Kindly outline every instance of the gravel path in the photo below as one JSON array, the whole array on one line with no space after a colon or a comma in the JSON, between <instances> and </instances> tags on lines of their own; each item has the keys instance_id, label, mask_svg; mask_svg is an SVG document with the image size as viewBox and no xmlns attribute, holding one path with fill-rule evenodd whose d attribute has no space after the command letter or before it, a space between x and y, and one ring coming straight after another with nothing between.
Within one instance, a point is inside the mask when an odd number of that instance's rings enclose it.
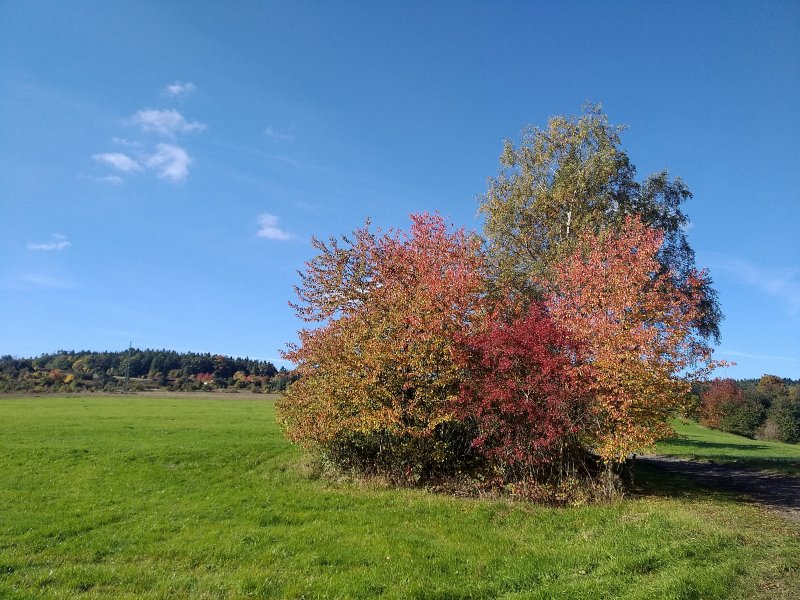
<instances>
[{"instance_id":1,"label":"gravel path","mask_svg":"<svg viewBox=\"0 0 800 600\"><path fill-rule=\"evenodd\" d=\"M639 455L636 460L672 473L688 476L704 487L727 491L747 496L756 502L779 513L785 518L800 523L800 478L784 475L761 472L732 465L708 463L679 458L656 455Z\"/></svg>"}]
</instances>

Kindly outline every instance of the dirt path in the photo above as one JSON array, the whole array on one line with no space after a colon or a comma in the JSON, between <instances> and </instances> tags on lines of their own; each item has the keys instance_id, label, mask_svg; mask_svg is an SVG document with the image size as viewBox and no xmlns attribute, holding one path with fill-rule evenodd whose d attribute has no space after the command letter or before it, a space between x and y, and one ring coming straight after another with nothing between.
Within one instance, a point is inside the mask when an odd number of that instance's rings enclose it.
<instances>
[{"instance_id":1,"label":"dirt path","mask_svg":"<svg viewBox=\"0 0 800 600\"><path fill-rule=\"evenodd\" d=\"M636 460L666 471L690 477L703 487L727 491L747 496L756 502L779 513L783 517L796 522L800 522L800 478L784 475L766 473L730 465L709 463L657 455L639 455Z\"/></svg>"}]
</instances>

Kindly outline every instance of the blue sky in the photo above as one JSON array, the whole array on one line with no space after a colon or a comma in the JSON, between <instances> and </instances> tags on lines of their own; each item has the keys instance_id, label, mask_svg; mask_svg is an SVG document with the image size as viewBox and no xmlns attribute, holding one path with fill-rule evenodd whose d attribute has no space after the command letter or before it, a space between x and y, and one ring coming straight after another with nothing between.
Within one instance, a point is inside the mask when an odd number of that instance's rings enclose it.
<instances>
[{"instance_id":1,"label":"blue sky","mask_svg":"<svg viewBox=\"0 0 800 600\"><path fill-rule=\"evenodd\" d=\"M347 233L370 216L376 225L407 227L409 212L439 210L457 224L480 230L476 199L496 171L504 137L515 139L526 124L544 125L551 114L576 114L586 99L602 103L612 122L630 125L622 141L642 176L665 167L685 179L695 196L686 207L692 221L689 235L700 265L710 267L726 316L717 357L738 362L727 375L754 378L766 372L800 379L800 116L800 6L795 2L421 3L87 2L1 2L0 10L0 354L28 356L58 349L120 350L128 345L257 357L279 362L279 351L300 326L287 304L302 263L311 256L309 237Z\"/></svg>"}]
</instances>

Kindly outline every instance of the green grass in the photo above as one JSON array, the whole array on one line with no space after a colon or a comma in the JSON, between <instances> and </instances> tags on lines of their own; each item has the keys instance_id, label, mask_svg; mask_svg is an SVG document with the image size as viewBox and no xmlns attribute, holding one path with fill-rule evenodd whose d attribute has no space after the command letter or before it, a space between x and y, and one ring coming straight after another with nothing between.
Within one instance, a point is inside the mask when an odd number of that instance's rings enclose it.
<instances>
[{"instance_id":1,"label":"green grass","mask_svg":"<svg viewBox=\"0 0 800 600\"><path fill-rule=\"evenodd\" d=\"M456 499L416 490L392 490L308 478L299 452L285 442L276 426L272 401L134 397L0 399L0 598L644 598L800 598L800 529L761 510L723 497L650 495L601 506L553 509L499 500Z\"/></svg>"},{"instance_id":2,"label":"green grass","mask_svg":"<svg viewBox=\"0 0 800 600\"><path fill-rule=\"evenodd\" d=\"M754 440L703 427L693 422L676 420L674 424L676 431L676 437L659 442L656 446L656 451L660 454L721 463L735 463L739 465L760 470L780 472L800 477L800 445Z\"/></svg>"}]
</instances>

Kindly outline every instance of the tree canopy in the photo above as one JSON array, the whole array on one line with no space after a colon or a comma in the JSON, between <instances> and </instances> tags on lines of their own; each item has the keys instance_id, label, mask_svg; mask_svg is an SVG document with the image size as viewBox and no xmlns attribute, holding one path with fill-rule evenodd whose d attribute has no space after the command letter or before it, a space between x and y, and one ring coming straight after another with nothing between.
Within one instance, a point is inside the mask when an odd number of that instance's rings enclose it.
<instances>
[{"instance_id":1,"label":"tree canopy","mask_svg":"<svg viewBox=\"0 0 800 600\"><path fill-rule=\"evenodd\" d=\"M667 170L652 174L639 183L636 179L636 169L621 146L620 135L626 127L611 125L599 105L589 104L581 115L551 117L546 128L530 127L523 131L519 145L506 141L500 160L500 173L488 181L488 188L481 198L480 212L485 218L484 231L497 277L529 294L536 281L549 278L553 265L571 251L584 232L598 234L607 229L619 229L629 215L637 215L646 226L662 231L663 239L658 256L662 271L672 277L677 287L688 285L688 278L696 276L695 256L685 234L688 219L682 205L693 196L681 178L671 179ZM702 293L696 299L698 306L697 324L703 335L718 339L722 315L712 281L706 275L702 282Z\"/></svg>"}]
</instances>

